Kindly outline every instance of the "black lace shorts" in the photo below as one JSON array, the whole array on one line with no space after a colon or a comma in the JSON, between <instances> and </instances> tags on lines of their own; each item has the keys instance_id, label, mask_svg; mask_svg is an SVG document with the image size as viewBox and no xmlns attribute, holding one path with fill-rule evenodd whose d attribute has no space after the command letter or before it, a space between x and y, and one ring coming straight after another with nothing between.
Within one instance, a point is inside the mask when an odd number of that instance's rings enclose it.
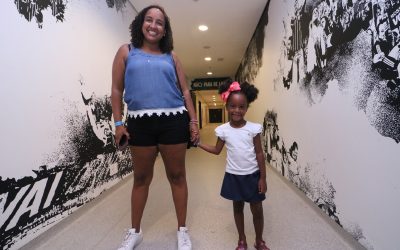
<instances>
[{"instance_id":1,"label":"black lace shorts","mask_svg":"<svg viewBox=\"0 0 400 250\"><path fill-rule=\"evenodd\" d=\"M171 114L167 115L163 114L160 116L154 114L150 116L146 115L135 118L132 117L128 118L127 128L130 135L129 145L134 146L155 146L159 144L163 144L167 145L176 144L187 143L190 137L189 130L189 118L188 114L185 110L183 113Z\"/></svg>"}]
</instances>

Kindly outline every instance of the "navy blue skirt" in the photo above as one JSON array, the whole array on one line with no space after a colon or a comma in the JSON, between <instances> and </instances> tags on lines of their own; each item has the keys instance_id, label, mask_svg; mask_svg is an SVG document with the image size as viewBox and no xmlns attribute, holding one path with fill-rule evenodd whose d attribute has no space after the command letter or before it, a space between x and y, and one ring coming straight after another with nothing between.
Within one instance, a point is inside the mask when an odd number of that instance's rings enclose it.
<instances>
[{"instance_id":1,"label":"navy blue skirt","mask_svg":"<svg viewBox=\"0 0 400 250\"><path fill-rule=\"evenodd\" d=\"M257 171L253 173L248 175L236 175L225 172L225 174L221 189L220 195L225 198L229 200L235 201L256 202L262 201L266 198L265 193L258 193L258 182L260 177L260 173L261 172Z\"/></svg>"}]
</instances>

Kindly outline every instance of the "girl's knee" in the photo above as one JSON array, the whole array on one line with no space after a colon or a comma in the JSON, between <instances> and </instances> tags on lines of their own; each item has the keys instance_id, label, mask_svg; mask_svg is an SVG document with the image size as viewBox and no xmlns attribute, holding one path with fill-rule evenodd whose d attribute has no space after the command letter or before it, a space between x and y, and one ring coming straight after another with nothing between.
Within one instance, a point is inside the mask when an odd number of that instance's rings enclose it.
<instances>
[{"instance_id":1,"label":"girl's knee","mask_svg":"<svg viewBox=\"0 0 400 250\"><path fill-rule=\"evenodd\" d=\"M234 201L233 203L233 207L234 213L243 213L244 207L244 202L242 201Z\"/></svg>"},{"instance_id":2,"label":"girl's knee","mask_svg":"<svg viewBox=\"0 0 400 250\"><path fill-rule=\"evenodd\" d=\"M250 203L250 206L253 216L258 215L262 215L263 213L263 211L262 202L256 202L254 203Z\"/></svg>"}]
</instances>

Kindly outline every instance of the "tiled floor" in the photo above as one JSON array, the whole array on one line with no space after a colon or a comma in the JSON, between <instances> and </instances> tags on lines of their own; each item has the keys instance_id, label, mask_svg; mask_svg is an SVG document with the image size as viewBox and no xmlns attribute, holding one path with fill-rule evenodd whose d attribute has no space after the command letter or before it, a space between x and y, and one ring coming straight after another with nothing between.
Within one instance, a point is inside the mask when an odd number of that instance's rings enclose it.
<instances>
[{"instance_id":1,"label":"tiled floor","mask_svg":"<svg viewBox=\"0 0 400 250\"><path fill-rule=\"evenodd\" d=\"M271 249L297 249L317 250L326 249L363 249L358 243L328 218L295 188L272 169L267 167L268 194L264 206L265 227L264 237ZM132 184L132 174L111 189L105 192L95 200L82 208L22 248L27 249L59 250L66 249L90 249L103 250L116 249L122 241L126 229L130 227L130 192ZM190 149L187 153L187 170L189 190L189 202L187 224L189 228L194 250L216 250L235 249L237 241L237 234L233 219L231 202L223 199L219 195L221 182L224 172L225 152L218 156L209 154L199 149ZM161 159L157 159L148 201L142 223L144 239L137 249L142 250L164 249L169 250L177 249L176 236L177 223L171 195ZM248 243L252 244L255 236L252 224L251 214L247 205L245 211L246 221L245 225ZM212 125L202 129L202 141L213 144L215 140Z\"/></svg>"}]
</instances>

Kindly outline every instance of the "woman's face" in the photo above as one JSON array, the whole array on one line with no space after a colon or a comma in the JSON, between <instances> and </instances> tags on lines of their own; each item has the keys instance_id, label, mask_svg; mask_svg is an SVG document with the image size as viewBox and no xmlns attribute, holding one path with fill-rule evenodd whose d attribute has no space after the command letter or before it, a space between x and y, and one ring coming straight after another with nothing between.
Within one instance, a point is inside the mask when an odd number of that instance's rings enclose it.
<instances>
[{"instance_id":1,"label":"woman's face","mask_svg":"<svg viewBox=\"0 0 400 250\"><path fill-rule=\"evenodd\" d=\"M145 41L149 42L150 43L157 43L162 39L165 34L165 19L164 15L160 10L156 8L153 8L148 10L144 18L144 21L142 27L142 31Z\"/></svg>"}]
</instances>

